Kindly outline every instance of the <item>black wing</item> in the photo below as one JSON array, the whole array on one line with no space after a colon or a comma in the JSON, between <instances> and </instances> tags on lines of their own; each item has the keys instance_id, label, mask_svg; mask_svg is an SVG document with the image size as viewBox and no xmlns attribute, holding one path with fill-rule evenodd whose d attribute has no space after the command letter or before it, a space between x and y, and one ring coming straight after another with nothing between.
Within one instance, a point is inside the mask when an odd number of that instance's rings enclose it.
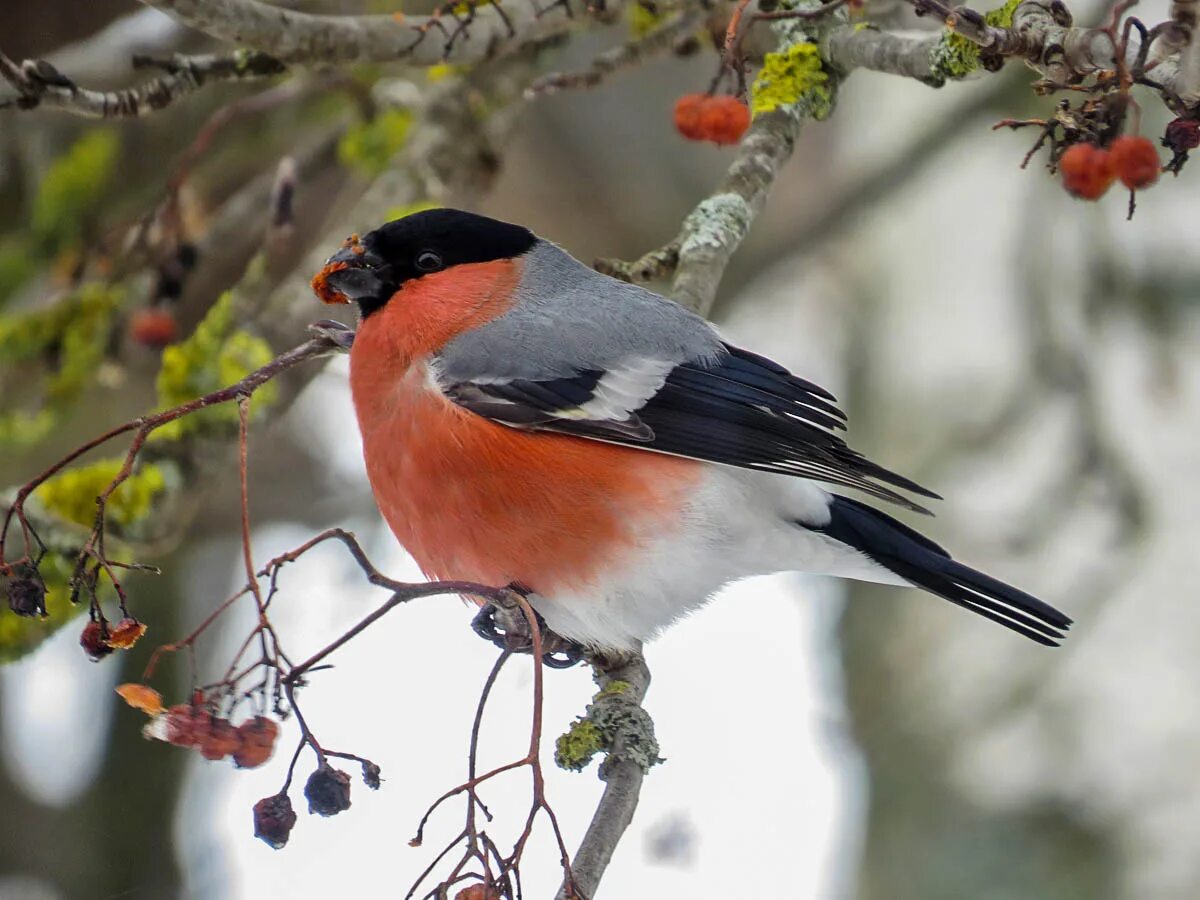
<instances>
[{"instance_id":1,"label":"black wing","mask_svg":"<svg viewBox=\"0 0 1200 900\"><path fill-rule=\"evenodd\" d=\"M688 362L678 365L641 361L603 372L590 369L566 378L459 383L442 386L448 397L468 410L511 426L554 431L749 469L799 476L853 488L919 512L929 512L892 489L899 488L932 498L938 496L910 480L873 463L852 449L834 432L844 428L845 416L827 391L763 357L725 343L726 354L715 360Z\"/></svg>"}]
</instances>

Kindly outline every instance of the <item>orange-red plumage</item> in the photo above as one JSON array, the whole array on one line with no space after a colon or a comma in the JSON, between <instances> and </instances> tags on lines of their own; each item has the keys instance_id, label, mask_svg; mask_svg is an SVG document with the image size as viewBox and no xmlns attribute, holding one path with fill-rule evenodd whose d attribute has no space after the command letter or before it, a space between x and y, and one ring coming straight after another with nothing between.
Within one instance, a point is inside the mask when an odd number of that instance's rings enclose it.
<instances>
[{"instance_id":1,"label":"orange-red plumage","mask_svg":"<svg viewBox=\"0 0 1200 900\"><path fill-rule=\"evenodd\" d=\"M430 577L470 580L492 585L516 582L538 591L566 590L586 583L602 567L610 565L661 519L676 516L702 467L693 461L543 432L526 432L495 423L456 406L430 386L426 358L458 334L506 312L521 271L516 260L458 266L451 277L433 275L411 282L359 328L351 356L351 387L363 437L367 469L379 507L396 536Z\"/></svg>"}]
</instances>

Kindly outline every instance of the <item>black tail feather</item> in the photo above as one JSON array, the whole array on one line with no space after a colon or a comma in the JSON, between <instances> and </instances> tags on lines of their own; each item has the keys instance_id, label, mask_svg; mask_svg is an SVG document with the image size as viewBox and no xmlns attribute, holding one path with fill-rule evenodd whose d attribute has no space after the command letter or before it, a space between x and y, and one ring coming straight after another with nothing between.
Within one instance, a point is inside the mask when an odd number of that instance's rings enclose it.
<instances>
[{"instance_id":1,"label":"black tail feather","mask_svg":"<svg viewBox=\"0 0 1200 900\"><path fill-rule=\"evenodd\" d=\"M831 520L827 525L813 529L852 547L907 581L1044 645L1057 647L1071 623L1070 618L1037 598L953 560L943 548L886 514L849 498L834 495L830 507Z\"/></svg>"}]
</instances>

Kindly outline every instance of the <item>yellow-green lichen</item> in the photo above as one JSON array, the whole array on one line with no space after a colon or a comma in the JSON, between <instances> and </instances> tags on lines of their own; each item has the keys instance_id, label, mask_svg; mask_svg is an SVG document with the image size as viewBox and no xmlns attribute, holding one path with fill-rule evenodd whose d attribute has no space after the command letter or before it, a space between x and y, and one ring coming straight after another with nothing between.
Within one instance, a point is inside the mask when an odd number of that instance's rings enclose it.
<instances>
[{"instance_id":1,"label":"yellow-green lichen","mask_svg":"<svg viewBox=\"0 0 1200 900\"><path fill-rule=\"evenodd\" d=\"M957 80L965 77L978 69L981 64L981 50L978 44L948 29L940 40L932 49L930 58L931 70L935 82L940 83L946 80ZM1017 8L1023 0L1009 0L1001 6L984 14L984 19L988 25L999 28L1010 28Z\"/></svg>"},{"instance_id":2,"label":"yellow-green lichen","mask_svg":"<svg viewBox=\"0 0 1200 900\"><path fill-rule=\"evenodd\" d=\"M96 498L109 486L120 470L124 462L122 457L99 460L89 465L67 470L48 480L36 489L33 496L50 512L62 518L83 526L92 526L97 512ZM166 489L166 480L160 467L153 464L142 464L111 495L106 504L106 519L120 526L126 527L138 523L149 515L155 501Z\"/></svg>"},{"instance_id":3,"label":"yellow-green lichen","mask_svg":"<svg viewBox=\"0 0 1200 900\"><path fill-rule=\"evenodd\" d=\"M16 448L29 446L37 443L50 434L58 420L58 416L47 408L31 410L17 410L0 412L0 447L9 447Z\"/></svg>"},{"instance_id":4,"label":"yellow-green lichen","mask_svg":"<svg viewBox=\"0 0 1200 900\"><path fill-rule=\"evenodd\" d=\"M630 36L634 38L641 38L653 31L665 20L664 12L636 2L626 5L626 15Z\"/></svg>"},{"instance_id":5,"label":"yellow-green lichen","mask_svg":"<svg viewBox=\"0 0 1200 900\"><path fill-rule=\"evenodd\" d=\"M31 225L33 233L46 247L59 249L76 245L81 239L89 217L103 197L114 170L119 150L119 141L115 131L100 129L87 132L50 166L41 180L33 204Z\"/></svg>"},{"instance_id":6,"label":"yellow-green lichen","mask_svg":"<svg viewBox=\"0 0 1200 900\"><path fill-rule=\"evenodd\" d=\"M581 771L587 767L596 754L606 749L606 742L599 727L586 718L578 718L569 726L568 730L556 739L554 756L556 764L563 769L571 771Z\"/></svg>"},{"instance_id":7,"label":"yellow-green lichen","mask_svg":"<svg viewBox=\"0 0 1200 900\"><path fill-rule=\"evenodd\" d=\"M0 241L0 307L23 284L36 273L39 267L38 257L32 242L24 233L7 237Z\"/></svg>"},{"instance_id":8,"label":"yellow-green lichen","mask_svg":"<svg viewBox=\"0 0 1200 900\"><path fill-rule=\"evenodd\" d=\"M445 63L441 63L430 66L426 70L426 80L431 83L437 83L467 71L468 67L460 65Z\"/></svg>"},{"instance_id":9,"label":"yellow-green lichen","mask_svg":"<svg viewBox=\"0 0 1200 900\"><path fill-rule=\"evenodd\" d=\"M0 361L9 366L15 364L23 367L20 376L22 391L11 390L9 399L19 402L35 400L37 404L0 411L0 446L25 446L43 439L56 424L59 414L74 402L94 380L96 369L103 359L111 333L113 320L123 295L119 288L89 282L47 308L0 317ZM39 382L42 360L53 366ZM11 371L6 379L11 385L15 376Z\"/></svg>"},{"instance_id":10,"label":"yellow-green lichen","mask_svg":"<svg viewBox=\"0 0 1200 900\"><path fill-rule=\"evenodd\" d=\"M798 42L779 52L768 53L764 59L763 66L752 87L751 108L755 116L783 109L818 120L826 118L832 110L833 102L832 82L822 63L817 45L809 42Z\"/></svg>"},{"instance_id":11,"label":"yellow-green lichen","mask_svg":"<svg viewBox=\"0 0 1200 900\"><path fill-rule=\"evenodd\" d=\"M405 109L392 107L383 110L370 120L358 124L349 129L338 143L338 159L345 165L373 177L383 172L391 160L404 145L413 122L413 114Z\"/></svg>"},{"instance_id":12,"label":"yellow-green lichen","mask_svg":"<svg viewBox=\"0 0 1200 900\"><path fill-rule=\"evenodd\" d=\"M583 770L598 753L606 754L599 773L603 779L607 767L617 759L634 761L645 771L661 762L652 721L634 698L625 696L633 687L627 681L614 680L593 696L583 716L577 718L556 741L555 762L561 768L573 771Z\"/></svg>"},{"instance_id":13,"label":"yellow-green lichen","mask_svg":"<svg viewBox=\"0 0 1200 900\"><path fill-rule=\"evenodd\" d=\"M990 26L1007 29L1012 27L1014 17L1017 8L1023 0L1008 0L1002 6L988 12L984 16L985 22Z\"/></svg>"},{"instance_id":14,"label":"yellow-green lichen","mask_svg":"<svg viewBox=\"0 0 1200 900\"><path fill-rule=\"evenodd\" d=\"M79 350L86 334L95 339L95 333L106 328L122 297L122 292L114 287L90 282L51 305L41 309L0 317L0 361L10 362L38 357L69 342L73 350Z\"/></svg>"},{"instance_id":15,"label":"yellow-green lichen","mask_svg":"<svg viewBox=\"0 0 1200 900\"><path fill-rule=\"evenodd\" d=\"M595 695L594 699L598 699L608 696L622 695L630 689L631 685L627 682L619 680L613 680Z\"/></svg>"},{"instance_id":16,"label":"yellow-green lichen","mask_svg":"<svg viewBox=\"0 0 1200 900\"><path fill-rule=\"evenodd\" d=\"M164 349L156 384L160 408L170 408L233 384L270 361L274 355L269 344L261 338L234 328L235 298L232 292L225 292L187 340ZM155 440L178 439L186 434L225 429L236 425L239 416L236 405L229 403L209 408L166 424L152 434ZM254 399L256 409L268 408L276 400L277 390L274 384L268 383L255 392Z\"/></svg>"}]
</instances>

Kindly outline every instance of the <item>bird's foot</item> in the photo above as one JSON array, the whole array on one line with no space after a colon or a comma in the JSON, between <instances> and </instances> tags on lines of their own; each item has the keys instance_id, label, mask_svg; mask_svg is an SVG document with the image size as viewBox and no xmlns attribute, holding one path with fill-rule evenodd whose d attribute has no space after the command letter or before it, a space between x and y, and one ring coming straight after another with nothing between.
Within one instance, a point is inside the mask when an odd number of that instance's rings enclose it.
<instances>
[{"instance_id":1,"label":"bird's foot","mask_svg":"<svg viewBox=\"0 0 1200 900\"><path fill-rule=\"evenodd\" d=\"M476 634L503 650L521 653L531 653L533 644L527 621L520 607L514 604L510 607L489 603L482 607L473 619L471 625ZM542 641L542 660L544 665L558 669L570 668L578 663L584 656L584 646L558 635L548 628L542 616L534 610ZM532 593L516 585L509 585L508 589L527 597Z\"/></svg>"}]
</instances>

